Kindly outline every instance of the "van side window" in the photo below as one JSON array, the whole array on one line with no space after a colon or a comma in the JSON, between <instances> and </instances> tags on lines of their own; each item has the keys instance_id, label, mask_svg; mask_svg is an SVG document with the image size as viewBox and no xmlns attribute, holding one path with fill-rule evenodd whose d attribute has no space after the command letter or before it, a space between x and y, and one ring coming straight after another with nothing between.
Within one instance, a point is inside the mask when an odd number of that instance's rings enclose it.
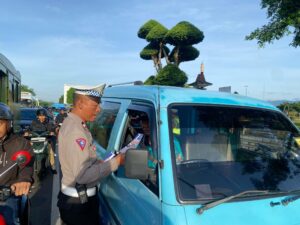
<instances>
[{"instance_id":1,"label":"van side window","mask_svg":"<svg viewBox=\"0 0 300 225\"><path fill-rule=\"evenodd\" d=\"M129 110L128 115L128 121L121 147L125 146L139 133L145 134L141 142L138 147L140 149L146 149L148 152L148 179L144 180L141 180L151 191L158 195L158 180L157 175L158 171L157 158L157 150L154 144L155 140L155 132L153 132L155 129L154 122L154 118L151 118L149 114L143 111Z\"/></svg>"},{"instance_id":2,"label":"van side window","mask_svg":"<svg viewBox=\"0 0 300 225\"><path fill-rule=\"evenodd\" d=\"M116 117L119 111L120 105L121 104L117 103L103 101L101 104L101 111L94 122L90 124L90 130L93 136L93 139L100 145L105 149L108 147L108 144L113 126L115 122Z\"/></svg>"}]
</instances>

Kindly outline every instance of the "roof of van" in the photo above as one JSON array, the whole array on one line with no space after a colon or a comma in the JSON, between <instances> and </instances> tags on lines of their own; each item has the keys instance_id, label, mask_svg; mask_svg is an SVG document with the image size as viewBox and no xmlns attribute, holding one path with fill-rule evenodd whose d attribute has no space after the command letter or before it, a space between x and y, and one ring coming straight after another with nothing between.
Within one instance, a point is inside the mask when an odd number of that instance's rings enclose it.
<instances>
[{"instance_id":1,"label":"roof of van","mask_svg":"<svg viewBox=\"0 0 300 225\"><path fill-rule=\"evenodd\" d=\"M109 87L105 89L103 97L116 98L145 100L153 102L154 104L158 102L158 99L160 99L160 107L166 107L173 103L198 103L203 104L224 105L243 106L252 107L256 107L268 109L275 110L279 111L279 109L270 103L260 100L240 95L214 91L201 90L192 88L185 88L165 86L160 86L152 85L154 86L144 85L132 85L130 86L121 86Z\"/></svg>"}]
</instances>

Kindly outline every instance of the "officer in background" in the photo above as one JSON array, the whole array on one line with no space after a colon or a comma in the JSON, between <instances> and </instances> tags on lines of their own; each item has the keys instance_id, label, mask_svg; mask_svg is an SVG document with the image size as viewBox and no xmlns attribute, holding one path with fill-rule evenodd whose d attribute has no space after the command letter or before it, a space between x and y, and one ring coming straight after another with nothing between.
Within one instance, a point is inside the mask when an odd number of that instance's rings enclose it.
<instances>
[{"instance_id":1,"label":"officer in background","mask_svg":"<svg viewBox=\"0 0 300 225\"><path fill-rule=\"evenodd\" d=\"M0 212L4 217L7 224L18 224L19 212L18 213L20 198L21 195L28 195L30 187L33 182L32 176L33 174L33 158L27 165L23 166L14 166L11 170L6 170L9 168L15 163L12 159L13 154L21 150L28 152L31 156L33 155L31 147L30 142L26 139L13 133L12 128L12 122L13 116L8 106L4 104L0 103L0 175Z\"/></svg>"},{"instance_id":2,"label":"officer in background","mask_svg":"<svg viewBox=\"0 0 300 225\"><path fill-rule=\"evenodd\" d=\"M65 224L80 225L97 225L101 224L99 213L99 201L97 193L97 185L101 178L105 177L117 169L119 165L124 163L124 154L118 155L110 161L104 162L98 159L96 155L96 148L93 144L92 136L85 122L93 122L100 111L100 99L104 89L105 84L92 88L83 87L75 90L73 103L74 107L67 117L64 121L60 130L58 140L59 158L62 172L61 191L58 196L58 205L61 219Z\"/></svg>"}]
</instances>

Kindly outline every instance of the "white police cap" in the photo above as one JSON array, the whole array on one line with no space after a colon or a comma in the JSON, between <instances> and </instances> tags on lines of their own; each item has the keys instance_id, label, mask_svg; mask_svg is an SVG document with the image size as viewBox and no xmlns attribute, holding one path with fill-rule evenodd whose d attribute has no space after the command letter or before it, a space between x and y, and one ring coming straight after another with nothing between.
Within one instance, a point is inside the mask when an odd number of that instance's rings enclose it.
<instances>
[{"instance_id":1,"label":"white police cap","mask_svg":"<svg viewBox=\"0 0 300 225\"><path fill-rule=\"evenodd\" d=\"M78 94L93 97L98 97L100 98L102 96L104 89L106 85L107 84L99 84L101 85L93 86L76 86L75 91L76 94Z\"/></svg>"}]
</instances>

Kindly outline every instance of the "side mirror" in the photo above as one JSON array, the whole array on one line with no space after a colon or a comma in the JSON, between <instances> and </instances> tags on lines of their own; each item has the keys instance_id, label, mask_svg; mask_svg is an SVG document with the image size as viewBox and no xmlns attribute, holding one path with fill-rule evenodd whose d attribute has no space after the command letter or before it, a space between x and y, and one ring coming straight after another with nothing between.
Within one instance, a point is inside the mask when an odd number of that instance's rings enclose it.
<instances>
[{"instance_id":1,"label":"side mirror","mask_svg":"<svg viewBox=\"0 0 300 225\"><path fill-rule=\"evenodd\" d=\"M125 176L129 178L136 179L147 179L148 175L147 168L148 170L148 151L144 149L131 149L127 151L125 157Z\"/></svg>"},{"instance_id":2,"label":"side mirror","mask_svg":"<svg viewBox=\"0 0 300 225\"><path fill-rule=\"evenodd\" d=\"M11 159L16 162L19 166L25 166L30 162L31 158L31 156L29 152L24 150L20 150L20 151L15 152L12 157Z\"/></svg>"}]
</instances>

